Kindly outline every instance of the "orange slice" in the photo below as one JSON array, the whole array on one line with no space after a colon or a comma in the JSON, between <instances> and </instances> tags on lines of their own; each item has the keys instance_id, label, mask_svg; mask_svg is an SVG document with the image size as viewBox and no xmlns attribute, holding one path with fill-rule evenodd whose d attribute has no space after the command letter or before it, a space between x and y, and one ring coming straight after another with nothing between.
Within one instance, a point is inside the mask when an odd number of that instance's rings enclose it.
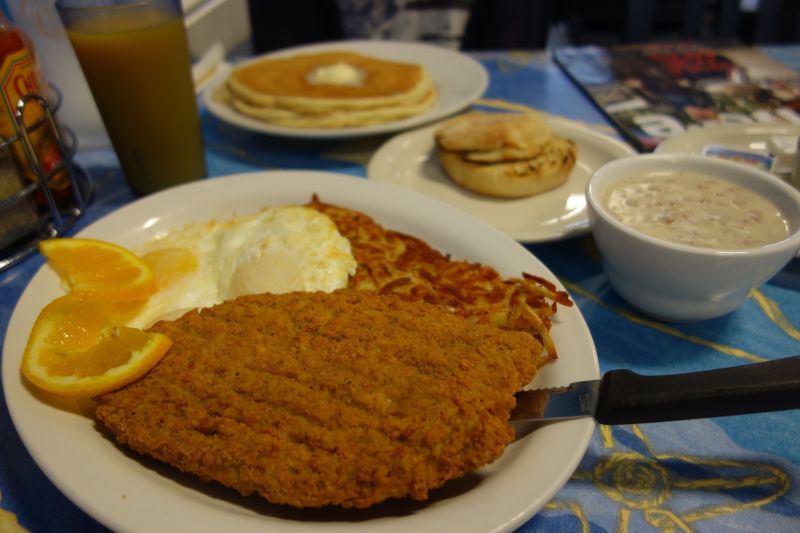
<instances>
[{"instance_id":1,"label":"orange slice","mask_svg":"<svg viewBox=\"0 0 800 533\"><path fill-rule=\"evenodd\" d=\"M128 327L111 325L119 322L135 310L136 304L131 302L100 302L83 299L76 295L67 295L53 301L42 310L33 327L22 361L22 372L31 383L49 393L64 397L91 397L106 393L131 383L152 369L168 351L172 341L163 334L151 333Z\"/></svg>"},{"instance_id":2,"label":"orange slice","mask_svg":"<svg viewBox=\"0 0 800 533\"><path fill-rule=\"evenodd\" d=\"M125 248L109 242L91 239L77 238L57 238L40 241L39 249L70 291L81 294L84 299L116 301L147 299L152 293L155 285L153 271L147 263Z\"/></svg>"}]
</instances>

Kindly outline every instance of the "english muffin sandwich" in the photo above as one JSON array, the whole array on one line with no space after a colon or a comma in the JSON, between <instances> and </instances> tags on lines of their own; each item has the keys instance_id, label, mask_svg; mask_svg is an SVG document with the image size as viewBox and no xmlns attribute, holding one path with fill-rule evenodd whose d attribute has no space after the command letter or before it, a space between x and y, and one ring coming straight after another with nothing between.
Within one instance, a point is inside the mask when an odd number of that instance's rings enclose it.
<instances>
[{"instance_id":1,"label":"english muffin sandwich","mask_svg":"<svg viewBox=\"0 0 800 533\"><path fill-rule=\"evenodd\" d=\"M542 116L537 113L491 113L474 111L463 114L445 122L435 132L439 160L445 172L456 183L476 193L500 197L526 197L554 188L565 182L570 174L577 158L577 147L574 141L554 136Z\"/></svg>"}]
</instances>

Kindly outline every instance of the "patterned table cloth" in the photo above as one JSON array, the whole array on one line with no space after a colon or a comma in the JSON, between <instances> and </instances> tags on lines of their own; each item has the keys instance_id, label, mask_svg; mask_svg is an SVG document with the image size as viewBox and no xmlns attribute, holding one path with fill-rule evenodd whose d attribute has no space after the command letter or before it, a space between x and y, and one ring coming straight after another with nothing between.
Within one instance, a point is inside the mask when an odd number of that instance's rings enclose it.
<instances>
[{"instance_id":1,"label":"patterned table cloth","mask_svg":"<svg viewBox=\"0 0 800 533\"><path fill-rule=\"evenodd\" d=\"M519 528L524 532L555 531L800 531L800 410L669 423L597 427L588 450L569 483L536 515ZM797 258L773 280L752 293L743 307L722 318L687 324L667 324L641 316L618 297L606 282L591 235L527 246L567 287L590 327L599 355L602 371L626 367L645 374L665 374L731 366L800 354L800 306ZM225 124L204 112L203 123L210 176L214 177L264 169L308 169L334 171L364 178L367 157L386 137L359 141L315 141L278 139L250 133ZM5 402L0 401L0 509L16 514L21 525L32 531L102 531L106 530L61 494L34 463L13 428ZM525 104L589 124L613 135L604 117L544 53L479 54L492 79L485 98ZM96 186L93 202L72 233L135 199L126 187L112 150L81 152L78 160L90 171ZM0 331L4 336L14 305L29 280L44 261L36 255L0 275Z\"/></svg>"}]
</instances>

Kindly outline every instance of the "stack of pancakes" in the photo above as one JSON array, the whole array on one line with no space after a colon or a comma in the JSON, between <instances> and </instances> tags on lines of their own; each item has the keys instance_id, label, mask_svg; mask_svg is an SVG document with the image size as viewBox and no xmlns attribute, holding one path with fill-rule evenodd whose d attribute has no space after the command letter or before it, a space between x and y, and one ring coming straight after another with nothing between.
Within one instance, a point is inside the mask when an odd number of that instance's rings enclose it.
<instances>
[{"instance_id":1,"label":"stack of pancakes","mask_svg":"<svg viewBox=\"0 0 800 533\"><path fill-rule=\"evenodd\" d=\"M575 141L555 136L541 115L537 113L491 113L474 111L458 116L443 123L435 132L435 140L438 148L439 160L447 175L458 184L476 193L501 197L519 197L530 196L556 187L565 182L574 167L577 156L577 147Z\"/></svg>"},{"instance_id":2,"label":"stack of pancakes","mask_svg":"<svg viewBox=\"0 0 800 533\"><path fill-rule=\"evenodd\" d=\"M234 69L219 96L241 113L277 125L299 128L331 128L364 126L396 120L419 114L429 108L436 100L436 90L426 70L420 65L383 60L346 51L331 51L259 60Z\"/></svg>"}]
</instances>

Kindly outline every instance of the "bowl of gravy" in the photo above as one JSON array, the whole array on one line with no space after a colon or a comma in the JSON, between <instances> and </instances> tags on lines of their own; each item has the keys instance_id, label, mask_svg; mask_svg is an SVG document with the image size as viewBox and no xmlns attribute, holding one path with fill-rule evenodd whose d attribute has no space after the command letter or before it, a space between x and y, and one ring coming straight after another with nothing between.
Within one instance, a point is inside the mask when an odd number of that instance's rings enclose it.
<instances>
[{"instance_id":1,"label":"bowl of gravy","mask_svg":"<svg viewBox=\"0 0 800 533\"><path fill-rule=\"evenodd\" d=\"M621 297L645 314L667 321L691 321L712 318L731 312L744 302L751 290L763 284L783 268L800 249L800 192L769 173L741 164L704 156L684 154L654 154L625 157L608 163L597 170L589 180L586 190L589 220L610 284Z\"/></svg>"}]
</instances>

